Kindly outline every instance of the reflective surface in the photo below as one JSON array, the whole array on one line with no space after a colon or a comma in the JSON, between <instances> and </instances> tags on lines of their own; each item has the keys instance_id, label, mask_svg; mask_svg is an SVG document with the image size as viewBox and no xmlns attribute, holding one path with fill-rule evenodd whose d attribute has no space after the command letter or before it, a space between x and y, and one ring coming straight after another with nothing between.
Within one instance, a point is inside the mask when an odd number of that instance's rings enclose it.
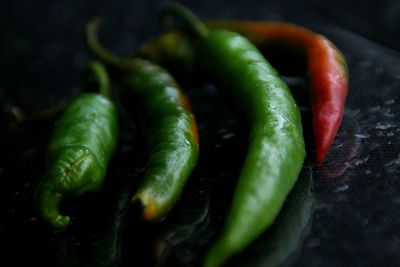
<instances>
[{"instance_id":1,"label":"reflective surface","mask_svg":"<svg viewBox=\"0 0 400 267\"><path fill-rule=\"evenodd\" d=\"M397 49L389 35L397 21L395 1L383 1L379 9L389 13L387 23L381 23L382 32L375 33L372 28L358 27L373 20L372 1L364 1L361 9L354 3L348 6L337 2L332 8L329 1L249 1L245 4L222 0L206 2L184 1L203 18L225 17L243 19L283 20L300 24L326 35L343 51L349 64L350 88L343 123L324 166L311 168L311 164L307 161L300 179L274 226L245 251L230 262L231 266L397 266L400 259L400 179L400 53L383 45ZM0 236L5 246L0 250L4 260L9 257L15 265L28 263L43 266L137 266L195 266L220 229L246 148L246 130L231 112L214 87L191 88L189 93L198 122L201 136L201 151L200 160L180 202L170 215L158 224L147 224L138 220L133 210L127 208L129 195L136 187L146 165L146 146L127 117L122 114L123 131L119 149L111 164L105 187L101 193L65 203L63 208L73 215L72 226L66 232L52 232L38 221L32 208L32 197L38 181L44 171L44 152L55 118L41 120L20 125L9 123L3 113L0 126L1 143L0 174ZM2 33L0 44L0 99L2 109L16 104L28 113L47 107L79 92L79 74L89 57L83 43L83 25L91 16L102 15L107 22L101 36L107 45L121 54L129 54L144 41L154 36L159 30L156 19L157 9L161 4L145 1L119 1L115 3L104 1L74 3L70 1L0 1L0 26ZM312 150L306 80L298 77L285 77L302 108L309 156Z\"/></svg>"}]
</instances>

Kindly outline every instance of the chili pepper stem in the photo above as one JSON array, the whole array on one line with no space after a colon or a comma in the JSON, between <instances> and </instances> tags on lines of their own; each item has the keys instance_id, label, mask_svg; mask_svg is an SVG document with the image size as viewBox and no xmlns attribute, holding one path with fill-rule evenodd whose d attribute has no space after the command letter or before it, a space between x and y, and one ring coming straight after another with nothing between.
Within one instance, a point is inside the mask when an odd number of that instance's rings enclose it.
<instances>
[{"instance_id":1,"label":"chili pepper stem","mask_svg":"<svg viewBox=\"0 0 400 267\"><path fill-rule=\"evenodd\" d=\"M89 51L103 63L108 67L111 67L117 69L121 69L130 64L132 60L126 59L121 58L114 54L108 50L99 42L98 37L98 33L101 22L100 18L95 18L88 22L86 26L86 35L85 40Z\"/></svg>"},{"instance_id":2,"label":"chili pepper stem","mask_svg":"<svg viewBox=\"0 0 400 267\"><path fill-rule=\"evenodd\" d=\"M97 61L93 61L88 64L86 72L87 72L87 76L86 81L90 84L87 86L92 86L97 89L100 93L100 94L109 99L111 98L111 94L109 77L106 70L102 64Z\"/></svg>"},{"instance_id":3,"label":"chili pepper stem","mask_svg":"<svg viewBox=\"0 0 400 267\"><path fill-rule=\"evenodd\" d=\"M208 30L207 28L201 20L188 9L182 5L177 3L171 3L163 8L160 14L160 20L162 24L167 18L171 16L175 16L179 18L189 25L189 28L192 33L196 38L200 39L204 39L208 34Z\"/></svg>"},{"instance_id":4,"label":"chili pepper stem","mask_svg":"<svg viewBox=\"0 0 400 267\"><path fill-rule=\"evenodd\" d=\"M92 53L96 54L100 59L108 64L113 65L119 65L121 60L120 58L114 55L108 51L99 43L97 34L102 21L98 18L95 18L87 23L86 28L86 42L89 49Z\"/></svg>"}]
</instances>

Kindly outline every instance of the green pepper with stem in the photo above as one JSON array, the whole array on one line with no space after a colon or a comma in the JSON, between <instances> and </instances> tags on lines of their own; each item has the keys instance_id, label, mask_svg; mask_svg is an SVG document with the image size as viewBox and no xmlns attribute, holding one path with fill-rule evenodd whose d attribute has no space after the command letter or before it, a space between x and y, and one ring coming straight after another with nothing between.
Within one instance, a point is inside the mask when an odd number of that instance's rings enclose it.
<instances>
[{"instance_id":1,"label":"green pepper with stem","mask_svg":"<svg viewBox=\"0 0 400 267\"><path fill-rule=\"evenodd\" d=\"M118 138L118 119L116 106L110 99L110 92L108 76L103 66L97 62L92 62L88 67L88 81L91 86L95 85L101 93L86 93L79 96L68 106L56 124L46 154L46 171L38 186L35 196L36 204L40 217L56 229L64 229L70 224L70 217L60 213L59 208L61 201L68 196L78 196L88 192L94 192L100 189L104 180L108 163L116 147Z\"/></svg>"},{"instance_id":2,"label":"green pepper with stem","mask_svg":"<svg viewBox=\"0 0 400 267\"><path fill-rule=\"evenodd\" d=\"M237 184L230 209L222 232L205 257L204 267L220 266L232 256L246 247L274 222L288 194L294 186L302 167L305 156L305 151L300 112L287 86L276 71L261 54L253 44L239 34L224 30L209 31L199 19L187 9L178 4L171 4L164 8L161 15L162 20L168 16L177 16L189 25L189 29L194 40L196 62L199 67L224 94L245 118L250 129L248 151Z\"/></svg>"},{"instance_id":3,"label":"green pepper with stem","mask_svg":"<svg viewBox=\"0 0 400 267\"><path fill-rule=\"evenodd\" d=\"M121 59L107 51L97 40L98 19L88 23L86 40L90 52L107 66L115 79L119 82L121 99L128 112L132 111L133 116L148 139L150 155L149 160L144 177L132 199L132 203L140 205L144 220L153 221L158 220L166 216L180 196L185 184L197 161L199 148L197 127L194 116L191 111L189 100L176 83L172 76L164 69L146 60L136 58L132 59Z\"/></svg>"}]
</instances>

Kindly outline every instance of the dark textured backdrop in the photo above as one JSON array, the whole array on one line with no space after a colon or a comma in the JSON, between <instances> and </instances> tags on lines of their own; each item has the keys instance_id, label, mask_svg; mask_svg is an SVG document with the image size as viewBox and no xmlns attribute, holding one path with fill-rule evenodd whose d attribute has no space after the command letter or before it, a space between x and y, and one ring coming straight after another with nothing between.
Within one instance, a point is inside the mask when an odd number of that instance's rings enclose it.
<instances>
[{"instance_id":1,"label":"dark textured backdrop","mask_svg":"<svg viewBox=\"0 0 400 267\"><path fill-rule=\"evenodd\" d=\"M308 195L310 184L304 182L310 175L305 170L302 179L304 184L297 185L276 225L251 247L230 264L248 266L272 266L276 263L285 266L397 266L400 261L400 56L400 2L395 0L375 1L289 1L219 1L182 1L203 18L229 18L255 20L278 20L298 23L326 35L343 51L349 64L350 88L344 120L326 164L312 170L314 184L313 195ZM246 134L229 111L222 107L224 103L213 87L205 87L189 93L199 122L202 139L202 157L182 199L173 213L159 225L146 225L126 215L124 208L115 209L136 185L145 165L145 150L126 117L122 117L123 131L120 149L111 165L105 188L100 194L70 203L65 209L73 214L73 223L68 231L59 233L50 231L37 220L32 208L32 196L38 180L43 172L44 149L54 121L52 118L22 125L10 124L3 113L1 122L0 201L0 240L4 243L0 254L3 261L9 256L13 263L28 263L37 266L82 266L84 261L100 267L94 260L108 254L101 244L107 244L122 254L111 259L123 266L153 266L157 260L168 266L190 266L196 263L219 229L245 149ZM84 47L82 30L85 23L91 17L102 16L106 22L101 37L105 44L120 55L129 55L142 43L160 32L157 22L157 11L166 1L0 1L0 105L3 111L16 104L27 113L50 106L79 92L79 73L90 58ZM293 90L306 90L306 83L297 79L287 79Z\"/></svg>"}]
</instances>

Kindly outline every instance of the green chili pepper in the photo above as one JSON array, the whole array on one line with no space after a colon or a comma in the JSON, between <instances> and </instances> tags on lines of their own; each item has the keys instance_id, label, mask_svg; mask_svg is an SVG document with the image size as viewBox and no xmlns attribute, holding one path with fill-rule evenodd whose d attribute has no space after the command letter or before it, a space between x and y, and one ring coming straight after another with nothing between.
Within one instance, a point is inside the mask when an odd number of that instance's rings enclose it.
<instances>
[{"instance_id":1,"label":"green chili pepper","mask_svg":"<svg viewBox=\"0 0 400 267\"><path fill-rule=\"evenodd\" d=\"M180 17L188 24L195 41L197 62L201 69L211 77L213 81L223 92L246 118L250 129L249 144L247 155L239 177L232 204L222 232L206 256L205 266L219 266L236 253L243 249L272 224L299 175L305 155L304 140L302 133L301 119L299 110L287 86L253 44L243 37L230 31L218 30L209 32L202 22L188 10L177 4L168 5L163 11L162 17L174 15Z\"/></svg>"},{"instance_id":2,"label":"green chili pepper","mask_svg":"<svg viewBox=\"0 0 400 267\"><path fill-rule=\"evenodd\" d=\"M109 99L109 91L108 76L100 63L94 62L89 65L89 78L98 84L101 94L95 93L85 93L75 99L65 111L56 125L47 150L46 159L46 172L39 185L35 196L39 214L43 219L57 229L62 229L68 226L71 218L60 214L59 207L61 201L67 196L77 196L85 193L99 190L105 177L108 163L116 147L118 134L117 115L116 107Z\"/></svg>"},{"instance_id":3,"label":"green chili pepper","mask_svg":"<svg viewBox=\"0 0 400 267\"><path fill-rule=\"evenodd\" d=\"M185 184L197 161L198 155L198 133L194 117L190 109L189 101L185 94L181 91L171 75L167 71L148 61L140 59L132 59L128 60L120 59L108 52L98 43L96 34L98 25L98 21L91 21L87 27L87 41L89 49L93 55L106 64L115 75L116 80L120 83L121 100L129 112L129 107L133 107L133 113L148 139L150 153L150 157L144 177L132 199L132 203L140 203L142 207L144 220L158 220L167 214L179 198Z\"/></svg>"}]
</instances>

